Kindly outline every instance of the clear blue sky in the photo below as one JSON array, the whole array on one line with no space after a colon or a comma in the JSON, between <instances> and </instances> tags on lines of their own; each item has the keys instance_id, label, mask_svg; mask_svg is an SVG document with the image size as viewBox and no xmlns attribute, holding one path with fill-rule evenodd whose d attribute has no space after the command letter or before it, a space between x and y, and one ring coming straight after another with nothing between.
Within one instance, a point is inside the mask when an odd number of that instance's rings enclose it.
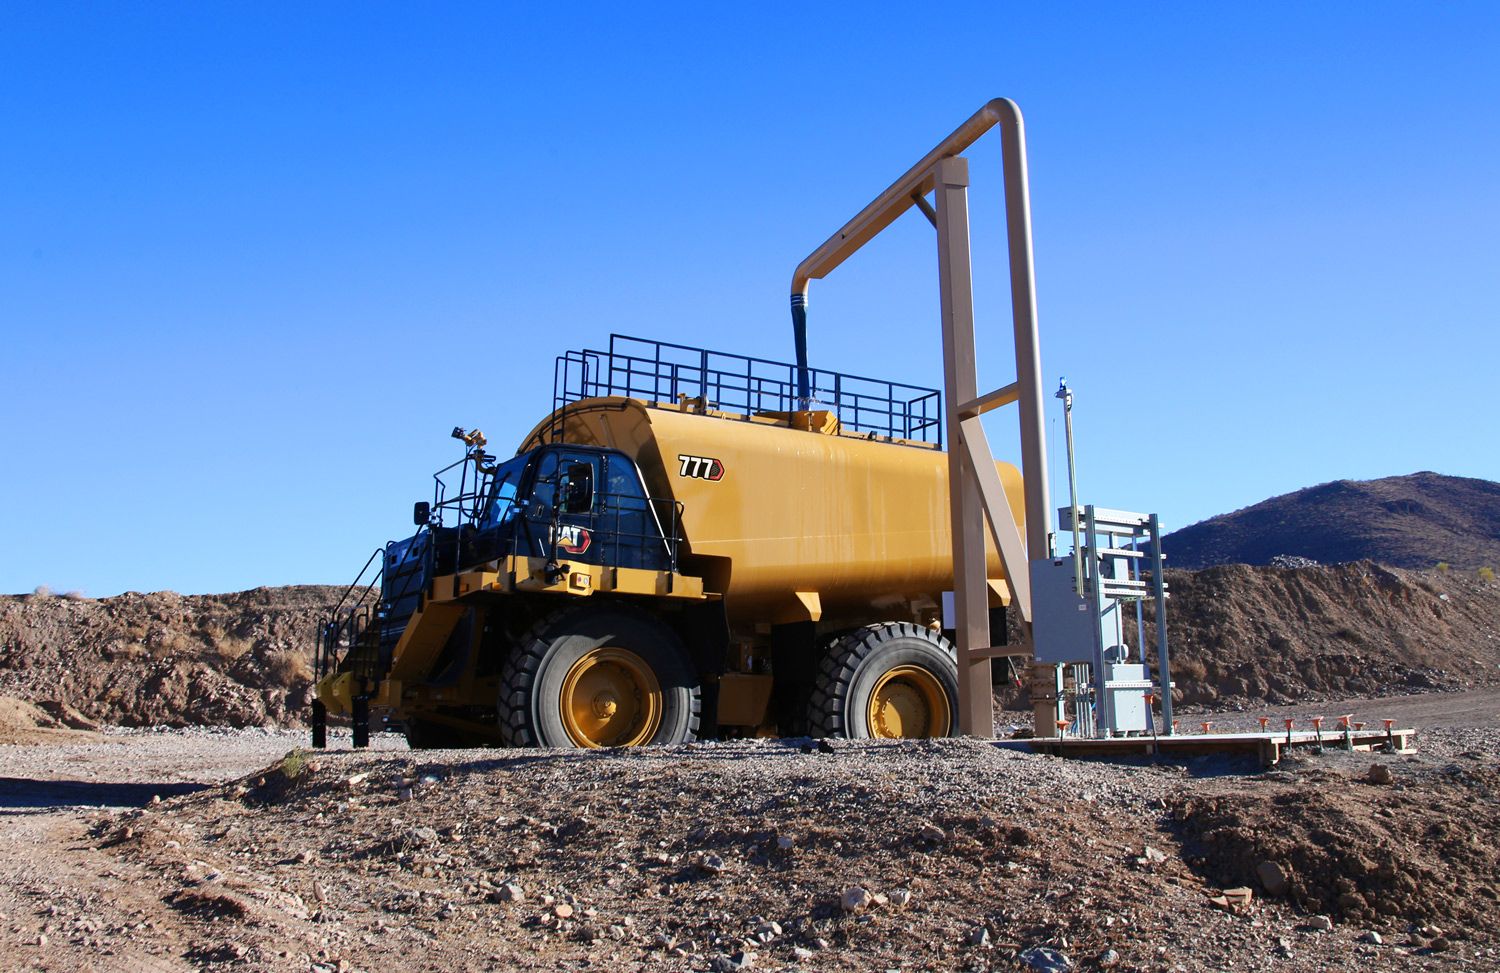
<instances>
[{"instance_id":1,"label":"clear blue sky","mask_svg":"<svg viewBox=\"0 0 1500 973\"><path fill-rule=\"evenodd\" d=\"M1158 511L1174 527L1316 482L1431 470L1500 480L1500 66L1500 6L1489 3L1260 3L879 5L7 4L0 20L0 418L4 447L0 589L219 591L292 582L345 582L375 544L408 531L410 503L429 494L431 471L455 458L452 425L480 426L507 451L550 405L553 356L622 331L780 359L791 355L786 298L793 265L988 97L1011 96L1028 115L1044 372L1076 386L1082 494L1093 503ZM932 229L915 213L812 291L812 360L821 366L927 384L941 381ZM997 144L972 151L982 379L990 387L1011 381Z\"/></svg>"}]
</instances>

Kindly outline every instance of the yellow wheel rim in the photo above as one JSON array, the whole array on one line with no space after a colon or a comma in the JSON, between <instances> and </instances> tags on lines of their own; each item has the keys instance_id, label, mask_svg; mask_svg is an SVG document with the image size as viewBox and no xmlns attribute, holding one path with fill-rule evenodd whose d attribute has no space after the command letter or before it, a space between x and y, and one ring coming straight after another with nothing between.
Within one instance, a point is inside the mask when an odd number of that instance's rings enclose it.
<instances>
[{"instance_id":1,"label":"yellow wheel rim","mask_svg":"<svg viewBox=\"0 0 1500 973\"><path fill-rule=\"evenodd\" d=\"M659 682L649 665L635 653L616 647L592 649L569 668L561 690L560 709L565 731L576 746L590 748L641 745L651 740L659 729L662 717L663 697Z\"/></svg>"},{"instance_id":2,"label":"yellow wheel rim","mask_svg":"<svg viewBox=\"0 0 1500 973\"><path fill-rule=\"evenodd\" d=\"M929 670L915 666L898 666L886 672L875 686L869 699L867 719L869 733L872 738L922 738L946 736L951 726L951 712L947 696L941 683Z\"/></svg>"}]
</instances>

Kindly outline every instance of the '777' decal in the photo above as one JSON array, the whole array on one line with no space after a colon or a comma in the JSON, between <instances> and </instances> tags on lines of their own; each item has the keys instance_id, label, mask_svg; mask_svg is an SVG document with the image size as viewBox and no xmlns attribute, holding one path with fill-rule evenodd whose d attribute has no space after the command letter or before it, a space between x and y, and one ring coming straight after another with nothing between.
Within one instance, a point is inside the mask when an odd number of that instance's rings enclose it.
<instances>
[{"instance_id":1,"label":"'777' decal","mask_svg":"<svg viewBox=\"0 0 1500 973\"><path fill-rule=\"evenodd\" d=\"M725 471L722 462L716 458L679 454L680 469L678 474L683 477L718 481L722 479Z\"/></svg>"}]
</instances>

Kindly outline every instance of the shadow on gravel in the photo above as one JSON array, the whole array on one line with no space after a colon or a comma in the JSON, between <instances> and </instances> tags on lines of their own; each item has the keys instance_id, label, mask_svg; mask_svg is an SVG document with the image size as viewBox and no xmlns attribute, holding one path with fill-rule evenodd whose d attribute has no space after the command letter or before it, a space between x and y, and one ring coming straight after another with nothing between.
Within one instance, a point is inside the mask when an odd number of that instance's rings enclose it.
<instances>
[{"instance_id":1,"label":"shadow on gravel","mask_svg":"<svg viewBox=\"0 0 1500 973\"><path fill-rule=\"evenodd\" d=\"M205 790L209 785L189 782L161 783L109 783L69 780L36 780L24 778L0 777L0 813L34 811L73 806L106 807L144 807L155 795L164 798Z\"/></svg>"},{"instance_id":2,"label":"shadow on gravel","mask_svg":"<svg viewBox=\"0 0 1500 973\"><path fill-rule=\"evenodd\" d=\"M417 773L430 771L450 775L479 774L515 770L534 764L558 766L600 763L624 766L631 761L685 760L697 763L732 762L778 758L800 758L810 754L825 756L846 753L852 754L876 747L909 747L914 744L906 741L877 743L840 741L838 747L826 744L824 749L818 750L819 741L801 738L766 741L753 749L709 743L697 743L675 747L639 747L625 748L528 750L476 749L471 750L367 752L380 756L415 759ZM477 758L458 762L429 761L423 758L432 753L475 754Z\"/></svg>"},{"instance_id":3,"label":"shadow on gravel","mask_svg":"<svg viewBox=\"0 0 1500 973\"><path fill-rule=\"evenodd\" d=\"M1195 755L1163 754L1154 756L1136 755L1105 756L1081 755L1049 758L1122 767L1173 769L1193 778L1238 777L1254 777L1266 772L1257 757L1241 754ZM1026 740L1003 740L994 742L995 747L1030 754L1034 753Z\"/></svg>"}]
</instances>

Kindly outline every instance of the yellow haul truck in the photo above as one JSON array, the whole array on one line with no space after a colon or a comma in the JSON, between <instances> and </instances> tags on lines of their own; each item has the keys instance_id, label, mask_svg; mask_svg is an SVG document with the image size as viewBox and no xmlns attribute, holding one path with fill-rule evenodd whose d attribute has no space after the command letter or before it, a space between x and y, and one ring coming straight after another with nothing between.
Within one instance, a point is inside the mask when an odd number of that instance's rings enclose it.
<instances>
[{"instance_id":1,"label":"yellow haul truck","mask_svg":"<svg viewBox=\"0 0 1500 973\"><path fill-rule=\"evenodd\" d=\"M558 359L553 409L507 461L489 455L482 433L453 430L466 446L465 458L436 475L435 500L415 505L416 534L378 549L337 610L319 626L313 743L324 746L329 712L351 717L357 746L367 743L372 714L402 725L412 746L625 746L757 733L858 737L931 737L957 732L957 675L953 644L943 635L943 593L953 589L947 471L937 391L816 370L800 385L796 366L613 335L608 351L571 352ZM1007 596L997 555L990 550L990 591L1000 633ZM1016 520L1023 517L1019 472L999 465Z\"/></svg>"}]
</instances>

